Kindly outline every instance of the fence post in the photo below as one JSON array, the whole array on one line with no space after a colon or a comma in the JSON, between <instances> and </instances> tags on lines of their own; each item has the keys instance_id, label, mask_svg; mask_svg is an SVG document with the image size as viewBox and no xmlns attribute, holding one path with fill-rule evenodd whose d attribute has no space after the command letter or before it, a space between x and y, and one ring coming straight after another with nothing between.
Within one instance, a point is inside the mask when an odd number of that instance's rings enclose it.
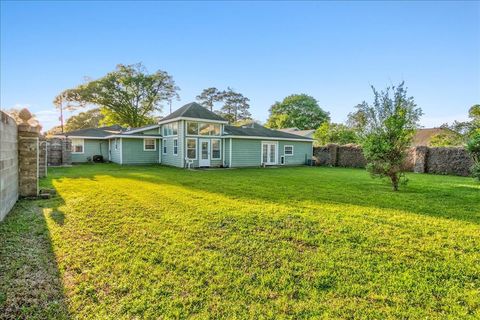
<instances>
[{"instance_id":1,"label":"fence post","mask_svg":"<svg viewBox=\"0 0 480 320\"><path fill-rule=\"evenodd\" d=\"M18 150L19 172L19 195L22 197L37 197L39 189L38 183L39 177L39 133L41 128L40 125L33 126L27 122L33 117L27 109L22 109L19 114L22 123L18 124Z\"/></svg>"}]
</instances>

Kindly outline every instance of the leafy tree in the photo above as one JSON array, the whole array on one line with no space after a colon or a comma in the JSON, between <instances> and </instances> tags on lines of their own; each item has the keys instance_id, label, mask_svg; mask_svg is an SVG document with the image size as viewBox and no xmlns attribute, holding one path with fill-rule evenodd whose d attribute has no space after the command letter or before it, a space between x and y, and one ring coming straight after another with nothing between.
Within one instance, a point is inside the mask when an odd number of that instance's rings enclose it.
<instances>
[{"instance_id":1,"label":"leafy tree","mask_svg":"<svg viewBox=\"0 0 480 320\"><path fill-rule=\"evenodd\" d=\"M474 177L478 180L480 181L480 132L475 132L477 133L473 134L471 138L467 144L466 148L469 152L474 160L474 164L471 169L472 175Z\"/></svg>"},{"instance_id":2,"label":"leafy tree","mask_svg":"<svg viewBox=\"0 0 480 320\"><path fill-rule=\"evenodd\" d=\"M249 99L240 93L234 91L230 88L228 88L227 91L222 92L222 100L224 104L218 113L231 123L234 123L243 120L251 119L251 114L249 111Z\"/></svg>"},{"instance_id":3,"label":"leafy tree","mask_svg":"<svg viewBox=\"0 0 480 320\"><path fill-rule=\"evenodd\" d=\"M358 105L354 108L358 109L354 112L352 112L348 114L347 122L347 126L356 132L361 132L366 125L366 120L367 122L366 116L364 112L359 106L361 106L362 105Z\"/></svg>"},{"instance_id":4,"label":"leafy tree","mask_svg":"<svg viewBox=\"0 0 480 320\"><path fill-rule=\"evenodd\" d=\"M402 82L399 86L387 87L386 90L378 92L372 85L374 100L371 105L365 102L357 106L357 110L364 114L366 121L360 135L364 154L367 161L367 169L373 176L386 177L390 178L394 192L398 190L401 175L403 170L402 165L405 158L407 149L410 145L422 112L415 103L413 97L407 97L407 90Z\"/></svg>"},{"instance_id":5,"label":"leafy tree","mask_svg":"<svg viewBox=\"0 0 480 320\"><path fill-rule=\"evenodd\" d=\"M324 122L314 133L314 137L316 144L321 145L325 145L331 143L341 144L342 145L357 142L357 136L355 130L343 124L332 123L328 122Z\"/></svg>"},{"instance_id":6,"label":"leafy tree","mask_svg":"<svg viewBox=\"0 0 480 320\"><path fill-rule=\"evenodd\" d=\"M317 101L312 97L305 94L295 94L287 97L281 102L275 102L268 111L270 111L270 115L265 126L272 128L297 128L302 130L309 129L316 129L323 123L330 120L329 113L322 110Z\"/></svg>"},{"instance_id":7,"label":"leafy tree","mask_svg":"<svg viewBox=\"0 0 480 320\"><path fill-rule=\"evenodd\" d=\"M62 107L66 103L65 109L72 109L86 106L87 105L95 105L107 111L114 120L120 125L134 127L142 126L151 122L154 112L162 110L162 102L171 100L174 97L178 97L177 91L179 90L172 78L167 72L159 70L152 74L148 74L144 66L141 63L132 65L117 65L116 70L109 73L103 77L97 80L91 80L75 88L66 90L61 93L55 98L54 103L57 107Z\"/></svg>"},{"instance_id":8,"label":"leafy tree","mask_svg":"<svg viewBox=\"0 0 480 320\"><path fill-rule=\"evenodd\" d=\"M211 111L213 111L213 107L215 102L217 102L222 101L224 92L219 91L218 89L214 87L209 87L211 88L204 89L201 94L196 97L197 101L203 106Z\"/></svg>"},{"instance_id":9,"label":"leafy tree","mask_svg":"<svg viewBox=\"0 0 480 320\"><path fill-rule=\"evenodd\" d=\"M465 137L460 134L454 131L446 129L444 132L438 133L434 135L431 139L429 143L429 146L436 147L445 147L460 146L465 144Z\"/></svg>"},{"instance_id":10,"label":"leafy tree","mask_svg":"<svg viewBox=\"0 0 480 320\"><path fill-rule=\"evenodd\" d=\"M100 126L101 122L105 117L99 108L95 108L84 112L80 112L79 114L71 116L66 122L66 130L71 131L88 128L95 128Z\"/></svg>"}]
</instances>

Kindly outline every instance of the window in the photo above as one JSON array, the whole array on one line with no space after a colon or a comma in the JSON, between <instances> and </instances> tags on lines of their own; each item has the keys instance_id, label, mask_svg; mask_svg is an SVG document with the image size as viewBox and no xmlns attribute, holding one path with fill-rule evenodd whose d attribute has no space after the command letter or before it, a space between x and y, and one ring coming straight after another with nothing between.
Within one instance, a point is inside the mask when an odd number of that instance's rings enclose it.
<instances>
[{"instance_id":1,"label":"window","mask_svg":"<svg viewBox=\"0 0 480 320\"><path fill-rule=\"evenodd\" d=\"M220 136L221 134L221 128L220 124L203 123L193 122L187 122L187 134L190 135L214 136Z\"/></svg>"},{"instance_id":2,"label":"window","mask_svg":"<svg viewBox=\"0 0 480 320\"><path fill-rule=\"evenodd\" d=\"M294 150L293 145L285 145L284 148L284 155L288 156L292 156L294 154Z\"/></svg>"},{"instance_id":3,"label":"window","mask_svg":"<svg viewBox=\"0 0 480 320\"><path fill-rule=\"evenodd\" d=\"M155 151L156 149L156 143L155 139L144 139L144 151Z\"/></svg>"},{"instance_id":4,"label":"window","mask_svg":"<svg viewBox=\"0 0 480 320\"><path fill-rule=\"evenodd\" d=\"M168 136L177 135L178 133L178 122L174 122L170 123L163 125L163 136Z\"/></svg>"},{"instance_id":5,"label":"window","mask_svg":"<svg viewBox=\"0 0 480 320\"><path fill-rule=\"evenodd\" d=\"M178 155L178 139L173 139L173 153L174 155Z\"/></svg>"},{"instance_id":6,"label":"window","mask_svg":"<svg viewBox=\"0 0 480 320\"><path fill-rule=\"evenodd\" d=\"M72 141L72 153L79 154L83 154L84 152L84 139L71 139Z\"/></svg>"},{"instance_id":7,"label":"window","mask_svg":"<svg viewBox=\"0 0 480 320\"><path fill-rule=\"evenodd\" d=\"M194 135L198 135L198 123L194 122L187 122L187 134Z\"/></svg>"},{"instance_id":8,"label":"window","mask_svg":"<svg viewBox=\"0 0 480 320\"><path fill-rule=\"evenodd\" d=\"M164 138L162 142L163 154L167 154L167 140L165 139Z\"/></svg>"},{"instance_id":9,"label":"window","mask_svg":"<svg viewBox=\"0 0 480 320\"><path fill-rule=\"evenodd\" d=\"M221 159L220 154L221 154L220 150L221 140L217 139L213 139L211 140L212 148L212 159Z\"/></svg>"},{"instance_id":10,"label":"window","mask_svg":"<svg viewBox=\"0 0 480 320\"><path fill-rule=\"evenodd\" d=\"M197 157L196 152L197 154L197 150L196 146L197 140L195 139L190 139L192 138L188 139L187 140L187 159L191 159L195 160Z\"/></svg>"},{"instance_id":11,"label":"window","mask_svg":"<svg viewBox=\"0 0 480 320\"><path fill-rule=\"evenodd\" d=\"M114 146L115 150L118 150L118 141L117 137L114 141Z\"/></svg>"}]
</instances>

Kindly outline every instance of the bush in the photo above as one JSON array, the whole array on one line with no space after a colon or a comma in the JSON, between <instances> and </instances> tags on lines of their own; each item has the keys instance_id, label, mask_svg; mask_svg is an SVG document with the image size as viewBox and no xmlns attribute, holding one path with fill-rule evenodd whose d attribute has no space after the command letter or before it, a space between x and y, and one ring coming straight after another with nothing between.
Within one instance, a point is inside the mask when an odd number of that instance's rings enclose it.
<instances>
[{"instance_id":1,"label":"bush","mask_svg":"<svg viewBox=\"0 0 480 320\"><path fill-rule=\"evenodd\" d=\"M472 176L480 181L480 132L478 132L473 135L471 139L467 144L466 150L467 149L468 150L472 157L474 161L474 165L473 165L471 170Z\"/></svg>"}]
</instances>

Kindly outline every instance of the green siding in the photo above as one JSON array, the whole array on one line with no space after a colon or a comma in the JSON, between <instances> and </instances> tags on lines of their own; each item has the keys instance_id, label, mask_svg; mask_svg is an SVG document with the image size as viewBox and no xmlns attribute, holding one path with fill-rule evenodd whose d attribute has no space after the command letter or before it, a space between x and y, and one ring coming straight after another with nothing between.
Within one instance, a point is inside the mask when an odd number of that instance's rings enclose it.
<instances>
[{"instance_id":1,"label":"green siding","mask_svg":"<svg viewBox=\"0 0 480 320\"><path fill-rule=\"evenodd\" d=\"M289 155L285 156L285 165L301 165L306 164L306 160L312 158L313 152L313 147L312 142L307 142L285 141L279 141L279 155L278 160L280 164L280 157L284 155L284 145L293 145L294 152L292 156Z\"/></svg>"},{"instance_id":2,"label":"green siding","mask_svg":"<svg viewBox=\"0 0 480 320\"><path fill-rule=\"evenodd\" d=\"M141 132L138 134L145 134L143 135L154 134L159 134L160 132L159 128L154 128L156 129L152 129Z\"/></svg>"},{"instance_id":3,"label":"green siding","mask_svg":"<svg viewBox=\"0 0 480 320\"><path fill-rule=\"evenodd\" d=\"M160 140L161 148L160 153L161 151L161 163L166 165L178 167L183 167L183 150L184 146L183 141L183 133L184 121L178 121L178 134L175 136L167 136ZM176 155L173 154L173 140L178 138L178 154ZM166 140L167 152L166 154L163 154L163 140Z\"/></svg>"},{"instance_id":4,"label":"green siding","mask_svg":"<svg viewBox=\"0 0 480 320\"><path fill-rule=\"evenodd\" d=\"M108 140L90 139L84 139L84 153L80 154L71 153L72 162L76 163L87 162L89 157L92 162L94 155L102 155L104 158L104 160L108 160Z\"/></svg>"},{"instance_id":5,"label":"green siding","mask_svg":"<svg viewBox=\"0 0 480 320\"><path fill-rule=\"evenodd\" d=\"M232 162L231 167L244 167L261 166L261 140L253 139L232 139ZM226 155L227 159L229 159L229 155Z\"/></svg>"},{"instance_id":6,"label":"green siding","mask_svg":"<svg viewBox=\"0 0 480 320\"><path fill-rule=\"evenodd\" d=\"M277 164L280 165L280 157L284 155L284 145L292 145L294 148L294 152L293 156L285 156L285 165L302 165L306 163L306 159L311 159L312 157L313 149L312 142L287 141L281 140L242 139L232 139L232 162L231 167L246 167L261 166L261 155L262 141L276 142L278 147L277 152ZM225 155L226 164L229 165L229 161L230 139L225 139L226 144Z\"/></svg>"},{"instance_id":7,"label":"green siding","mask_svg":"<svg viewBox=\"0 0 480 320\"><path fill-rule=\"evenodd\" d=\"M122 138L122 164L140 164L159 163L159 142L156 138L156 151L144 151L144 145L143 138Z\"/></svg>"},{"instance_id":8,"label":"green siding","mask_svg":"<svg viewBox=\"0 0 480 320\"><path fill-rule=\"evenodd\" d=\"M121 151L120 142L120 138L116 138L114 139L110 139L110 161L120 164L120 149ZM115 143L117 143L117 148L115 148Z\"/></svg>"}]
</instances>

